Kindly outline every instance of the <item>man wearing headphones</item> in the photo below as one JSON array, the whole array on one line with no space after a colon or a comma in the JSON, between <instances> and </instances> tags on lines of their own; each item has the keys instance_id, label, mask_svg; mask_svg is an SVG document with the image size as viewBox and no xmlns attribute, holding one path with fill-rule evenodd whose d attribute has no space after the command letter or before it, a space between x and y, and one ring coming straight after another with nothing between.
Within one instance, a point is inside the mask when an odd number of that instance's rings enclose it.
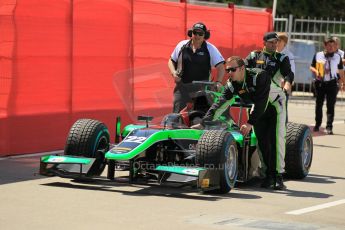
<instances>
[{"instance_id":1,"label":"man wearing headphones","mask_svg":"<svg viewBox=\"0 0 345 230\"><path fill-rule=\"evenodd\" d=\"M180 112L187 104L191 100L189 94L198 91L198 87L191 85L192 81L210 81L211 73L211 66L215 67L217 70L217 76L216 80L219 88L220 87L225 73L224 66L224 59L216 47L212 44L206 41L210 37L210 33L205 24L201 22L197 22L188 32L189 40L184 40L178 43L171 56L168 62L168 67L176 85L174 89L174 93L173 112L176 113Z\"/></svg>"},{"instance_id":2,"label":"man wearing headphones","mask_svg":"<svg viewBox=\"0 0 345 230\"><path fill-rule=\"evenodd\" d=\"M341 56L337 52L336 54L337 48L336 42L334 38L330 37L330 38L325 39L324 44L325 50L317 53L314 55L310 69L314 74L315 76L316 107L315 108L315 125L313 131L318 132L322 122L322 116L323 114L322 109L325 98L327 103L327 119L326 130L327 134L332 135L333 133L334 108L336 102L337 94L339 90L338 83L342 83L344 79L344 75L343 64Z\"/></svg>"}]
</instances>

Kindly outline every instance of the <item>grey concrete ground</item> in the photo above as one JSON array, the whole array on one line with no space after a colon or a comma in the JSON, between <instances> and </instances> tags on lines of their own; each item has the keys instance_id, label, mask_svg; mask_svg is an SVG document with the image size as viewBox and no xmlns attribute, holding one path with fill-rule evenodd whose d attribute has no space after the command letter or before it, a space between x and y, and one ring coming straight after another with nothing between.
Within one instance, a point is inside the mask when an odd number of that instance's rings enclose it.
<instances>
[{"instance_id":1,"label":"grey concrete ground","mask_svg":"<svg viewBox=\"0 0 345 230\"><path fill-rule=\"evenodd\" d=\"M39 157L13 158L0 159L0 229L100 229L104 228L113 229L345 229L345 123L345 106L337 105L333 136L327 136L322 132L314 134L314 156L312 168L308 177L300 181L285 181L288 189L284 191L274 191L260 188L258 181L240 185L228 194L217 196L201 194L190 190L167 187L139 185L130 185L123 183L98 182L94 184L88 183L79 183L66 179L54 177L47 178L34 174L38 171ZM289 105L289 115L290 121L308 124L313 124L314 110L314 102L307 100L302 101L293 99Z\"/></svg>"}]
</instances>

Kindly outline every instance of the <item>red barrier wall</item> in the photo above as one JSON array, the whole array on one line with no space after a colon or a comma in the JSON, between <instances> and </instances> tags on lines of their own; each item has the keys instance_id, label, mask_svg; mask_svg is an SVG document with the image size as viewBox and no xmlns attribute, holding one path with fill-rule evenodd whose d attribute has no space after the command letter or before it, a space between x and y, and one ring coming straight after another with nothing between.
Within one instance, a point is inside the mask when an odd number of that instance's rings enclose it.
<instances>
[{"instance_id":1,"label":"red barrier wall","mask_svg":"<svg viewBox=\"0 0 345 230\"><path fill-rule=\"evenodd\" d=\"M226 8L215 8L178 3L146 0L119 0L115 1L97 0L52 0L48 1L38 0L1 0L0 6L0 156L62 149L70 126L78 119L87 117L101 120L107 124L113 137L115 116L120 115L125 123L133 121L138 114L155 115L157 122L163 114L171 111L173 83L167 68L167 61L176 44L181 40L186 38L186 29L197 21L202 21L211 29L211 37L209 41L217 46L225 57L235 54L245 56L251 50L261 46L263 33L271 29L271 17L270 13Z\"/></svg>"}]
</instances>

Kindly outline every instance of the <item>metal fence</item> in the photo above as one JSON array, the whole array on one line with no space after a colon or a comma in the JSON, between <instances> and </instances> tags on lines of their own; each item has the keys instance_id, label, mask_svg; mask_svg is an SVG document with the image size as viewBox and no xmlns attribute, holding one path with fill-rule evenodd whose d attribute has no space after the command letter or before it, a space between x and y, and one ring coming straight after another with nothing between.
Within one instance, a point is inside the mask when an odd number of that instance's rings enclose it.
<instances>
[{"instance_id":1,"label":"metal fence","mask_svg":"<svg viewBox=\"0 0 345 230\"><path fill-rule=\"evenodd\" d=\"M345 48L345 21L327 18L295 18L291 15L288 17L279 17L274 19L274 28L276 32L287 32L289 40L288 47L295 57L296 70L295 79L294 91L293 95L296 95L301 98L309 98L313 96L313 79L312 74L309 69L313 56L316 52L323 50L323 42L325 37L336 36L340 38L341 42L340 47ZM341 102L344 102L345 95L342 91L337 95Z\"/></svg>"}]
</instances>

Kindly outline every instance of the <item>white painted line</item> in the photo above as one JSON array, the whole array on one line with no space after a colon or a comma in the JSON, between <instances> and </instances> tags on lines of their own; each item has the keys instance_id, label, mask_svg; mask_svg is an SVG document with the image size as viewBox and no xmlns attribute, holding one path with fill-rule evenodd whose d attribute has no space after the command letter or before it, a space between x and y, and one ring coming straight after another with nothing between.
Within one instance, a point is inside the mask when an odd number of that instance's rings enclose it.
<instances>
[{"instance_id":1,"label":"white painted line","mask_svg":"<svg viewBox=\"0 0 345 230\"><path fill-rule=\"evenodd\" d=\"M56 151L46 152L40 153L28 154L18 155L10 156L0 157L0 161L3 160L11 159L15 159L31 157L41 156L48 155L62 154L63 152L63 150L58 150Z\"/></svg>"},{"instance_id":2,"label":"white painted line","mask_svg":"<svg viewBox=\"0 0 345 230\"><path fill-rule=\"evenodd\" d=\"M344 204L345 204L345 199L341 199L343 200L340 200L323 204L314 206L307 208L291 211L290 212L286 212L286 214L295 215L299 215L323 209L328 208L339 205Z\"/></svg>"}]
</instances>

